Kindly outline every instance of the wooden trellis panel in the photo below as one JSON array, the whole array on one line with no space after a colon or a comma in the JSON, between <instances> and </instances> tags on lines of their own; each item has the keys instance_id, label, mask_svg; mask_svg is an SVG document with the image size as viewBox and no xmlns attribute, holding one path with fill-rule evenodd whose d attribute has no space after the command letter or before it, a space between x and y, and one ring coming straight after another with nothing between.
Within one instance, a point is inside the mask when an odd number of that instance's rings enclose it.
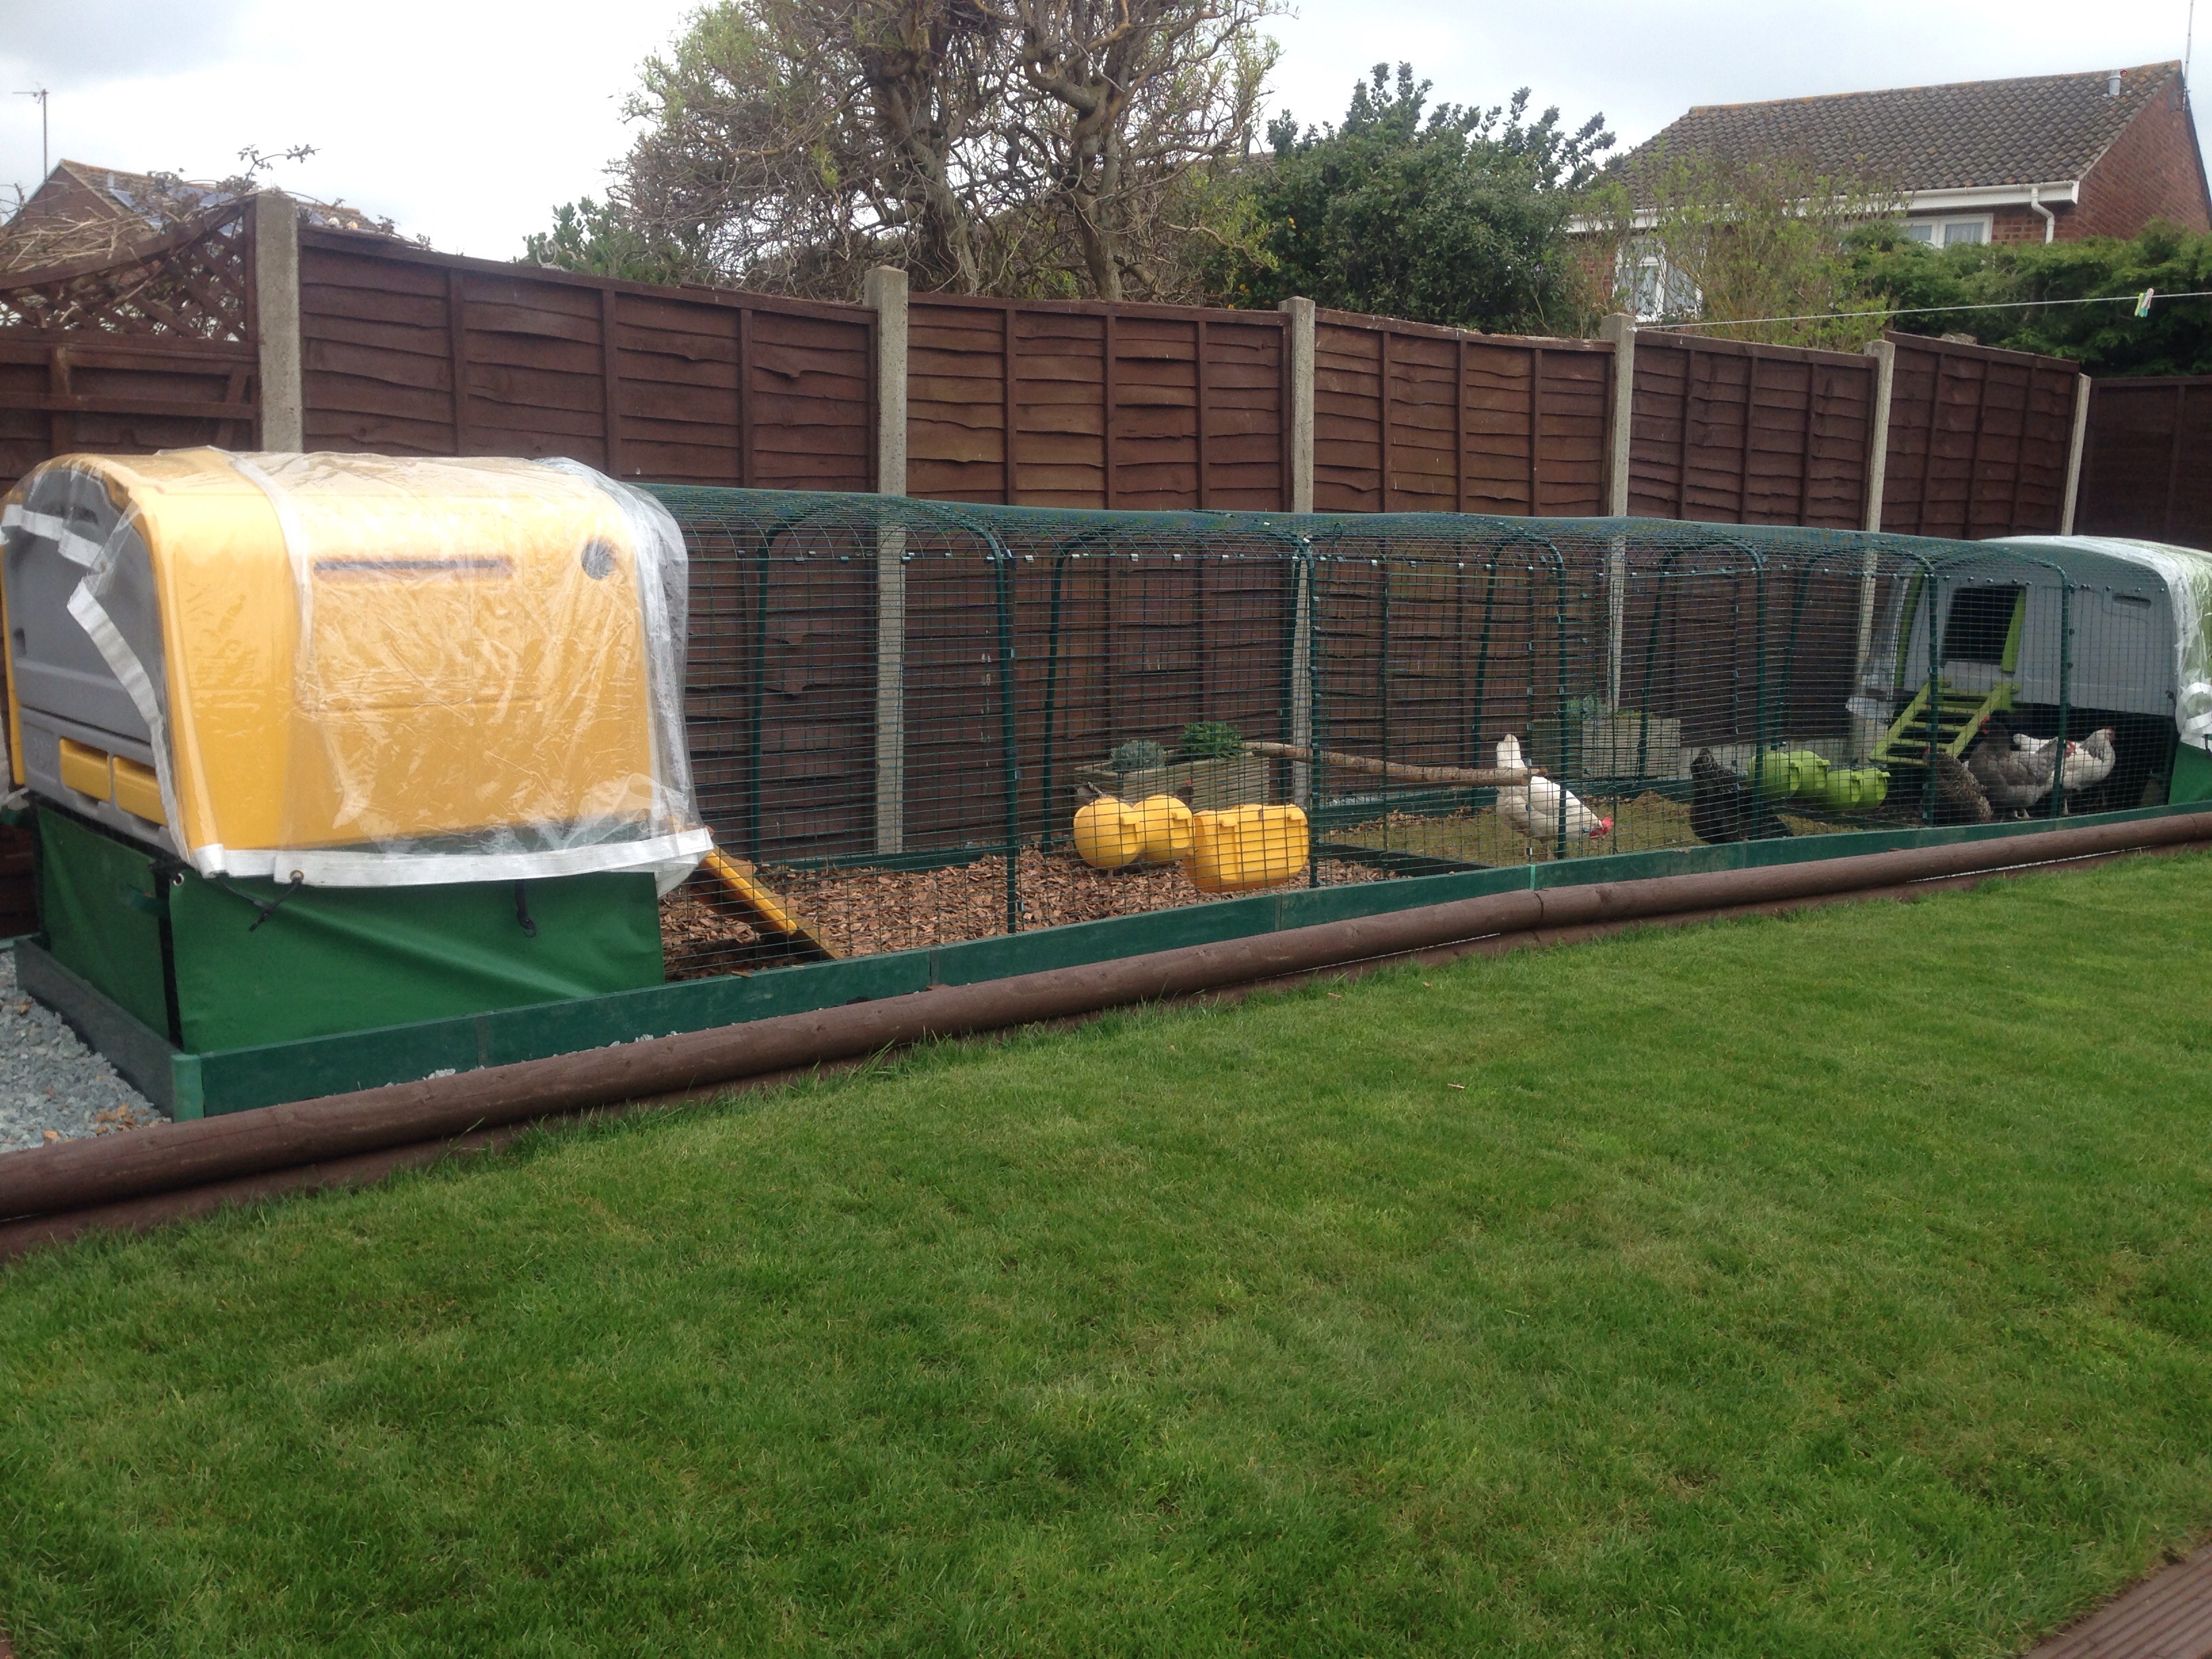
<instances>
[{"instance_id":1,"label":"wooden trellis panel","mask_svg":"<svg viewBox=\"0 0 2212 1659\"><path fill-rule=\"evenodd\" d=\"M258 400L252 250L247 204L241 202L139 247L121 260L89 259L0 278L0 491L50 456L77 450L134 453L207 444L249 448L258 441Z\"/></svg>"},{"instance_id":2,"label":"wooden trellis panel","mask_svg":"<svg viewBox=\"0 0 2212 1659\"><path fill-rule=\"evenodd\" d=\"M1285 319L1279 313L1209 311L1170 307L989 301L927 294L912 298L908 327L908 491L916 497L1044 506L1279 510L1288 505Z\"/></svg>"},{"instance_id":3,"label":"wooden trellis panel","mask_svg":"<svg viewBox=\"0 0 2212 1659\"><path fill-rule=\"evenodd\" d=\"M1886 531L1972 539L2021 533L2056 533L2062 526L2079 370L2070 361L1893 333L1896 355L1882 524Z\"/></svg>"},{"instance_id":4,"label":"wooden trellis panel","mask_svg":"<svg viewBox=\"0 0 2212 1659\"><path fill-rule=\"evenodd\" d=\"M254 295L249 200L240 199L159 238L139 244L123 257L103 255L0 277L0 329L25 328L129 337L240 343L253 338Z\"/></svg>"},{"instance_id":5,"label":"wooden trellis panel","mask_svg":"<svg viewBox=\"0 0 2212 1659\"><path fill-rule=\"evenodd\" d=\"M1321 512L1433 511L1521 514L1588 515L1602 512L1606 410L1613 352L1607 343L1488 336L1335 312L1322 312L1316 325L1315 506Z\"/></svg>"},{"instance_id":6,"label":"wooden trellis panel","mask_svg":"<svg viewBox=\"0 0 2212 1659\"><path fill-rule=\"evenodd\" d=\"M1792 524L1853 530L1863 525L1875 374L1872 359L1856 355L1715 340L1655 331L1637 337L1628 508L1635 515L1721 523Z\"/></svg>"}]
</instances>

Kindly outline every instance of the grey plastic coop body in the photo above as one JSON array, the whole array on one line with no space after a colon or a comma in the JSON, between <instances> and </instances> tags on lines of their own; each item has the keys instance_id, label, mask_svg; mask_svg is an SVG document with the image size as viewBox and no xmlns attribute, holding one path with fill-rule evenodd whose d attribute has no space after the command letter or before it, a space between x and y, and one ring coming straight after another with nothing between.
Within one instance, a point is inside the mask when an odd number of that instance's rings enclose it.
<instances>
[{"instance_id":1,"label":"grey plastic coop body","mask_svg":"<svg viewBox=\"0 0 2212 1659\"><path fill-rule=\"evenodd\" d=\"M21 500L9 508L4 535L4 579L11 635L9 668L14 682L22 777L32 791L167 854L173 843L163 823L127 810L125 805L70 788L63 775L61 749L64 739L123 758L151 776L157 763L148 720L70 605L88 568L111 536L123 539L105 610L155 685L165 682L163 643L149 559L135 528L119 522L104 481L88 471L50 466L27 481Z\"/></svg>"},{"instance_id":2,"label":"grey plastic coop body","mask_svg":"<svg viewBox=\"0 0 2212 1659\"><path fill-rule=\"evenodd\" d=\"M1930 631L1926 607L1931 591L1936 611L1933 635L1941 680L1962 691L1984 691L2009 683L2014 708L2148 717L2172 723L2178 743L2201 753L2212 747L2212 662L2208 662L2206 618L2212 611L2212 554L2147 543L2075 537L2008 538L1943 561L1898 581L1869 655L1862 691L1873 699L1911 698L1929 678ZM2087 729L2069 715L2069 730Z\"/></svg>"}]
</instances>

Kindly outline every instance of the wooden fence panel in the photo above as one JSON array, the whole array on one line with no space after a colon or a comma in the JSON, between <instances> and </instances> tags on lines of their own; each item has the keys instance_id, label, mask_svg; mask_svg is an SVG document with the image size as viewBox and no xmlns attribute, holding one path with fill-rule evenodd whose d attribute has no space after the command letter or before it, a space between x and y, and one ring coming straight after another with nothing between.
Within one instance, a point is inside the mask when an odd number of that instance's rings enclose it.
<instances>
[{"instance_id":1,"label":"wooden fence panel","mask_svg":"<svg viewBox=\"0 0 2212 1659\"><path fill-rule=\"evenodd\" d=\"M1650 331L1638 335L1632 425L1629 511L1637 515L1723 523L1794 524L1856 529L1863 522L1875 373L1871 360L1862 356L1753 344Z\"/></svg>"},{"instance_id":2,"label":"wooden fence panel","mask_svg":"<svg viewBox=\"0 0 2212 1659\"><path fill-rule=\"evenodd\" d=\"M68 331L0 329L0 493L44 459L74 451L135 454L205 445L250 449L258 440L258 378L254 349L250 343L159 338L118 338Z\"/></svg>"},{"instance_id":3,"label":"wooden fence panel","mask_svg":"<svg viewBox=\"0 0 2212 1659\"><path fill-rule=\"evenodd\" d=\"M1384 557L1381 543L1369 557L1356 537L1316 571L1314 633L1316 745L1428 764L1488 764L1498 738L1510 732L1528 744L1537 721L1556 720L1562 701L1601 690L1576 675L1595 661L1589 581L1571 574L1563 581L1547 557L1505 550L1468 564L1416 556Z\"/></svg>"},{"instance_id":4,"label":"wooden fence panel","mask_svg":"<svg viewBox=\"0 0 2212 1659\"><path fill-rule=\"evenodd\" d=\"M380 258L345 240L330 241L304 231L301 240L301 306L304 438L308 448L431 456L462 453L454 389L448 272L418 261Z\"/></svg>"},{"instance_id":5,"label":"wooden fence panel","mask_svg":"<svg viewBox=\"0 0 2212 1659\"><path fill-rule=\"evenodd\" d=\"M2212 550L2212 376L2112 378L2094 383L2089 410L2075 525L2079 533L2142 538Z\"/></svg>"},{"instance_id":6,"label":"wooden fence panel","mask_svg":"<svg viewBox=\"0 0 2212 1659\"><path fill-rule=\"evenodd\" d=\"M1606 343L1488 336L1335 312L1322 312L1316 328L1315 506L1328 512L1422 511L1584 516L1602 512L1606 420L1612 351Z\"/></svg>"},{"instance_id":7,"label":"wooden fence panel","mask_svg":"<svg viewBox=\"0 0 2212 1659\"><path fill-rule=\"evenodd\" d=\"M1346 326L1340 313L1316 315L1314 359L1314 505L1323 512L1378 512L1384 509L1383 478L1388 459L1382 418L1386 331Z\"/></svg>"},{"instance_id":8,"label":"wooden fence panel","mask_svg":"<svg viewBox=\"0 0 2212 1659\"><path fill-rule=\"evenodd\" d=\"M2079 367L2069 361L1893 333L1896 354L1882 524L1885 531L1972 539L2021 533L2055 533L2062 527Z\"/></svg>"},{"instance_id":9,"label":"wooden fence panel","mask_svg":"<svg viewBox=\"0 0 2212 1659\"><path fill-rule=\"evenodd\" d=\"M908 491L920 498L1078 507L1279 510L1287 505L1285 319L1279 313L1069 302L1003 301L927 294L910 301L908 331Z\"/></svg>"},{"instance_id":10,"label":"wooden fence panel","mask_svg":"<svg viewBox=\"0 0 2212 1659\"><path fill-rule=\"evenodd\" d=\"M694 532L691 545L691 623L686 706L689 748L701 813L720 843L763 860L857 850L872 842L874 720L872 565L810 547L801 535L766 548L738 544L726 534Z\"/></svg>"},{"instance_id":11,"label":"wooden fence panel","mask_svg":"<svg viewBox=\"0 0 2212 1659\"><path fill-rule=\"evenodd\" d=\"M664 288L447 256L342 232L302 229L301 302L306 437L309 447L391 453L568 456L618 476L673 483L845 490L873 489L873 313L860 307L790 301L738 291Z\"/></svg>"}]
</instances>

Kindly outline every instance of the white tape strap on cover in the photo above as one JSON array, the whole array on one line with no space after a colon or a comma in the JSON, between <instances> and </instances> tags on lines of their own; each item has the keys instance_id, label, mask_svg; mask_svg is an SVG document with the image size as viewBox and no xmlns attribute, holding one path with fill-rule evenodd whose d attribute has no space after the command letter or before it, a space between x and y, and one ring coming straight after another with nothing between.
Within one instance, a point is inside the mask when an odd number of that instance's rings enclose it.
<instances>
[{"instance_id":1,"label":"white tape strap on cover","mask_svg":"<svg viewBox=\"0 0 2212 1659\"><path fill-rule=\"evenodd\" d=\"M96 562L102 551L101 544L75 531L65 529L56 539L58 550L63 556L81 566L89 568Z\"/></svg>"},{"instance_id":2,"label":"white tape strap on cover","mask_svg":"<svg viewBox=\"0 0 2212 1659\"><path fill-rule=\"evenodd\" d=\"M22 527L32 536L49 539L58 539L67 529L67 521L54 514L33 512L18 502L11 502L0 510L0 532Z\"/></svg>"},{"instance_id":3,"label":"white tape strap on cover","mask_svg":"<svg viewBox=\"0 0 2212 1659\"><path fill-rule=\"evenodd\" d=\"M163 830L175 850L183 854L182 817L173 781L165 718L159 695L142 662L94 593L94 584L107 571L113 550L119 547L131 529L131 520L126 517L115 526L93 567L71 595L67 607L71 617L82 627L147 725L159 789L167 822Z\"/></svg>"},{"instance_id":4,"label":"white tape strap on cover","mask_svg":"<svg viewBox=\"0 0 2212 1659\"><path fill-rule=\"evenodd\" d=\"M191 855L200 874L261 877L288 883L296 872L308 886L407 886L539 879L607 872L651 870L668 865L694 866L713 847L710 832L702 828L647 839L525 853L440 854L410 851L381 852L329 849L264 851L204 846Z\"/></svg>"},{"instance_id":5,"label":"white tape strap on cover","mask_svg":"<svg viewBox=\"0 0 2212 1659\"><path fill-rule=\"evenodd\" d=\"M2181 741L2200 749L2212 750L2212 683L2197 682L2184 687L2178 699L2178 705L2181 709L2197 708L2204 711L2184 716L2179 724Z\"/></svg>"},{"instance_id":6,"label":"white tape strap on cover","mask_svg":"<svg viewBox=\"0 0 2212 1659\"><path fill-rule=\"evenodd\" d=\"M82 567L91 567L103 550L101 544L71 528L67 520L58 515L29 511L18 503L9 504L0 516L0 532L20 528L33 538L52 541L64 557Z\"/></svg>"}]
</instances>

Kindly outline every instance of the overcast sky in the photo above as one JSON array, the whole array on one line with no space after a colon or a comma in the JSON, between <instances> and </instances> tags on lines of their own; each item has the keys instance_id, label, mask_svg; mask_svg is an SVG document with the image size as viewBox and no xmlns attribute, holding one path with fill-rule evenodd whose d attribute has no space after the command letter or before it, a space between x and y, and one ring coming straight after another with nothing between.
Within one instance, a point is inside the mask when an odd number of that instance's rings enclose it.
<instances>
[{"instance_id":1,"label":"overcast sky","mask_svg":"<svg viewBox=\"0 0 2212 1659\"><path fill-rule=\"evenodd\" d=\"M39 107L17 88L49 88L52 158L215 179L234 170L239 149L313 143L319 154L268 175L276 185L384 214L446 251L511 258L558 203L602 191L604 171L628 143L619 106L641 62L675 34L697 1L390 0L331 6L310 0L0 0L0 185L33 188L40 175ZM1689 106L1966 79L2119 67L2182 57L2189 0L1306 0L1273 27L1284 49L1270 109L1289 106L1304 122L1340 118L1352 81L1372 62L1409 59L1443 99L1493 104L1525 84L1576 124L1601 110L1625 145L1648 136Z\"/></svg>"}]
</instances>

